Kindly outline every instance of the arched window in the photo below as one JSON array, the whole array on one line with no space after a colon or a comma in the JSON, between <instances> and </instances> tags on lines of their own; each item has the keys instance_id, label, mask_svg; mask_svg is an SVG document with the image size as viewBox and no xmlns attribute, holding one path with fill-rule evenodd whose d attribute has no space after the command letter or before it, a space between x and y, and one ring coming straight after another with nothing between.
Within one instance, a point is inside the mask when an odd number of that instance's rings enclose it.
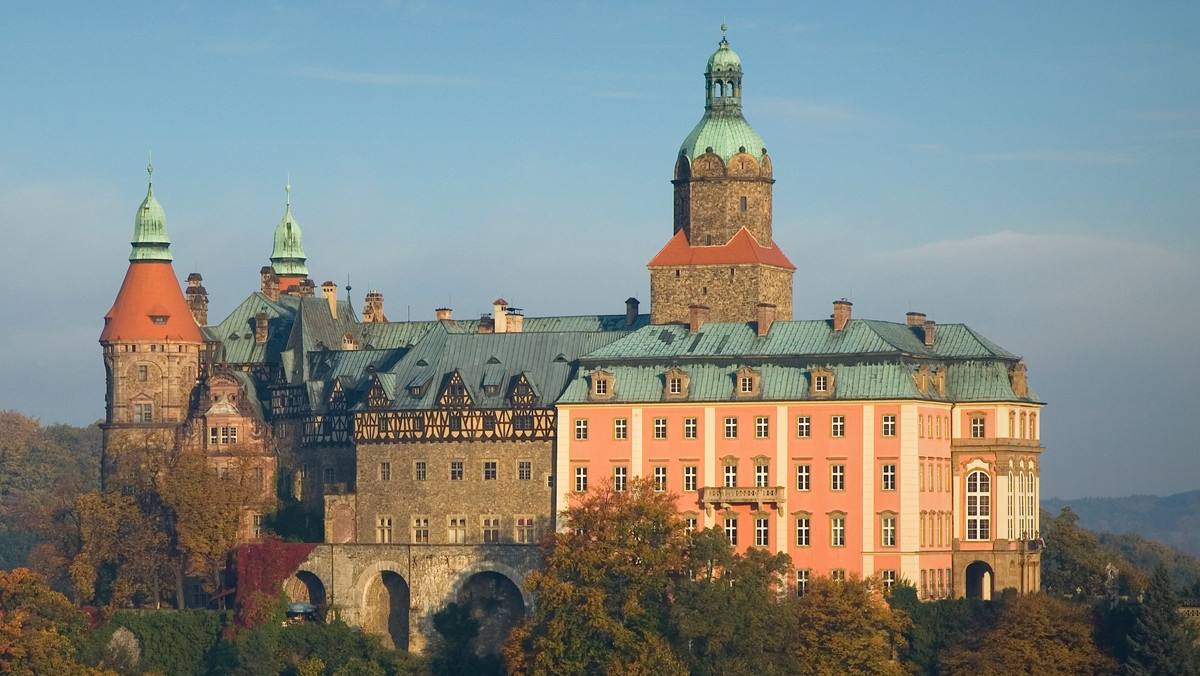
<instances>
[{"instance_id":1,"label":"arched window","mask_svg":"<svg viewBox=\"0 0 1200 676\"><path fill-rule=\"evenodd\" d=\"M966 540L990 540L990 477L985 471L974 471L967 476L966 485Z\"/></svg>"}]
</instances>

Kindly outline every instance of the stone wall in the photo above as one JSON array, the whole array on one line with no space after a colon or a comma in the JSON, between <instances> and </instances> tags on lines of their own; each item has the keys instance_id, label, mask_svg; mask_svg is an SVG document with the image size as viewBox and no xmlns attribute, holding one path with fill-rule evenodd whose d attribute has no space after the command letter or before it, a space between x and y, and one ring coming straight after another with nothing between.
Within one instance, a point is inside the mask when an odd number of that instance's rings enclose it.
<instances>
[{"instance_id":1,"label":"stone wall","mask_svg":"<svg viewBox=\"0 0 1200 676\"><path fill-rule=\"evenodd\" d=\"M651 322L656 324L688 321L690 305L697 304L709 307L709 321L720 322L757 321L757 304L768 303L776 306L775 320L790 320L792 316L792 271L760 264L741 264L730 266L685 266L678 268L651 268Z\"/></svg>"},{"instance_id":2,"label":"stone wall","mask_svg":"<svg viewBox=\"0 0 1200 676\"><path fill-rule=\"evenodd\" d=\"M772 183L769 161L761 164L752 154L740 153L731 158L727 164L711 152L696 159L689 170L677 166L676 171L674 206L675 220L674 232L684 228L691 246L719 246L727 243L744 226L762 246L770 246L772 241ZM746 209L742 209L742 197L746 198Z\"/></svg>"}]
</instances>

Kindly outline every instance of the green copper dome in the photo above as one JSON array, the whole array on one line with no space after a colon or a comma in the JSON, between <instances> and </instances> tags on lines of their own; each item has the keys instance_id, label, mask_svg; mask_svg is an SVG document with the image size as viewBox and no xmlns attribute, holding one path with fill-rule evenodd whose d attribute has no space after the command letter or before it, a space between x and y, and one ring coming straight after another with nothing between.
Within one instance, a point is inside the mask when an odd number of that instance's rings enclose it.
<instances>
[{"instance_id":1,"label":"green copper dome","mask_svg":"<svg viewBox=\"0 0 1200 676\"><path fill-rule=\"evenodd\" d=\"M306 257L303 250L301 232L290 212L290 181L285 189L288 194L288 198L284 216L277 226L274 235L274 246L270 259L277 275L307 277Z\"/></svg>"},{"instance_id":2,"label":"green copper dome","mask_svg":"<svg viewBox=\"0 0 1200 676\"><path fill-rule=\"evenodd\" d=\"M706 94L704 115L682 144L679 153L694 159L710 150L726 161L739 152L748 152L760 160L765 154L765 147L761 138L746 121L742 114L741 102L742 73L740 59L729 47L727 40L723 37L718 48L709 59L705 71Z\"/></svg>"},{"instance_id":3,"label":"green copper dome","mask_svg":"<svg viewBox=\"0 0 1200 676\"><path fill-rule=\"evenodd\" d=\"M135 230L132 242L132 250L129 261L173 261L169 249L170 243L166 232L165 215L153 192L152 185L152 165L148 165L147 169L150 176L147 195L135 216Z\"/></svg>"}]
</instances>

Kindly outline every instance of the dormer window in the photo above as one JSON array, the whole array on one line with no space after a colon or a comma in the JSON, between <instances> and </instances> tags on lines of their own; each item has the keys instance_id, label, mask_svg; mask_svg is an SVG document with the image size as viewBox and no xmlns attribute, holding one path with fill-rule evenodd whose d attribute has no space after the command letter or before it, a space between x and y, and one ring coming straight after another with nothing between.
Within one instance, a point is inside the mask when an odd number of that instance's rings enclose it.
<instances>
[{"instance_id":1,"label":"dormer window","mask_svg":"<svg viewBox=\"0 0 1200 676\"><path fill-rule=\"evenodd\" d=\"M598 395L606 395L608 392L608 382L602 379L598 379L595 384L595 393Z\"/></svg>"},{"instance_id":2,"label":"dormer window","mask_svg":"<svg viewBox=\"0 0 1200 676\"><path fill-rule=\"evenodd\" d=\"M817 367L810 370L810 396L815 397L831 397L834 389L834 372L828 368Z\"/></svg>"},{"instance_id":3,"label":"dormer window","mask_svg":"<svg viewBox=\"0 0 1200 676\"><path fill-rule=\"evenodd\" d=\"M158 325L165 325L170 317L166 315L150 315L150 318L153 324Z\"/></svg>"},{"instance_id":4,"label":"dormer window","mask_svg":"<svg viewBox=\"0 0 1200 676\"><path fill-rule=\"evenodd\" d=\"M485 394L492 396L499 394L499 385L485 385L484 390Z\"/></svg>"},{"instance_id":5,"label":"dormer window","mask_svg":"<svg viewBox=\"0 0 1200 676\"><path fill-rule=\"evenodd\" d=\"M679 395L682 391L682 379L676 377L668 379L668 390L669 394Z\"/></svg>"},{"instance_id":6,"label":"dormer window","mask_svg":"<svg viewBox=\"0 0 1200 676\"><path fill-rule=\"evenodd\" d=\"M827 377L823 375L821 376L816 376L814 379L814 390L818 392L826 392L828 383L827 382Z\"/></svg>"},{"instance_id":7,"label":"dormer window","mask_svg":"<svg viewBox=\"0 0 1200 676\"><path fill-rule=\"evenodd\" d=\"M592 373L590 377L590 397L597 399L608 399L612 398L614 391L614 376L610 373L601 370L597 370Z\"/></svg>"},{"instance_id":8,"label":"dormer window","mask_svg":"<svg viewBox=\"0 0 1200 676\"><path fill-rule=\"evenodd\" d=\"M685 372L677 368L672 368L664 374L665 385L664 388L664 398L671 399L681 399L688 396L689 378Z\"/></svg>"},{"instance_id":9,"label":"dormer window","mask_svg":"<svg viewBox=\"0 0 1200 676\"><path fill-rule=\"evenodd\" d=\"M760 385L761 378L759 372L749 367L744 367L735 372L735 394L739 397L751 397L758 396L761 390Z\"/></svg>"}]
</instances>

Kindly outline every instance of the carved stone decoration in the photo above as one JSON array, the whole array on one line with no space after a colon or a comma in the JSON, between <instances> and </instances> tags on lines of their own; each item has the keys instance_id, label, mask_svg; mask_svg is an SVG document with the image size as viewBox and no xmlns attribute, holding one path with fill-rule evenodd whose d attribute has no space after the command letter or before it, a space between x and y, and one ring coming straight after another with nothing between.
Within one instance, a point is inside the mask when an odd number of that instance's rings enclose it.
<instances>
[{"instance_id":1,"label":"carved stone decoration","mask_svg":"<svg viewBox=\"0 0 1200 676\"><path fill-rule=\"evenodd\" d=\"M1025 398L1029 396L1029 391L1026 376L1026 366L1022 361L1010 368L1009 373L1011 387L1015 396L1021 398Z\"/></svg>"}]
</instances>

